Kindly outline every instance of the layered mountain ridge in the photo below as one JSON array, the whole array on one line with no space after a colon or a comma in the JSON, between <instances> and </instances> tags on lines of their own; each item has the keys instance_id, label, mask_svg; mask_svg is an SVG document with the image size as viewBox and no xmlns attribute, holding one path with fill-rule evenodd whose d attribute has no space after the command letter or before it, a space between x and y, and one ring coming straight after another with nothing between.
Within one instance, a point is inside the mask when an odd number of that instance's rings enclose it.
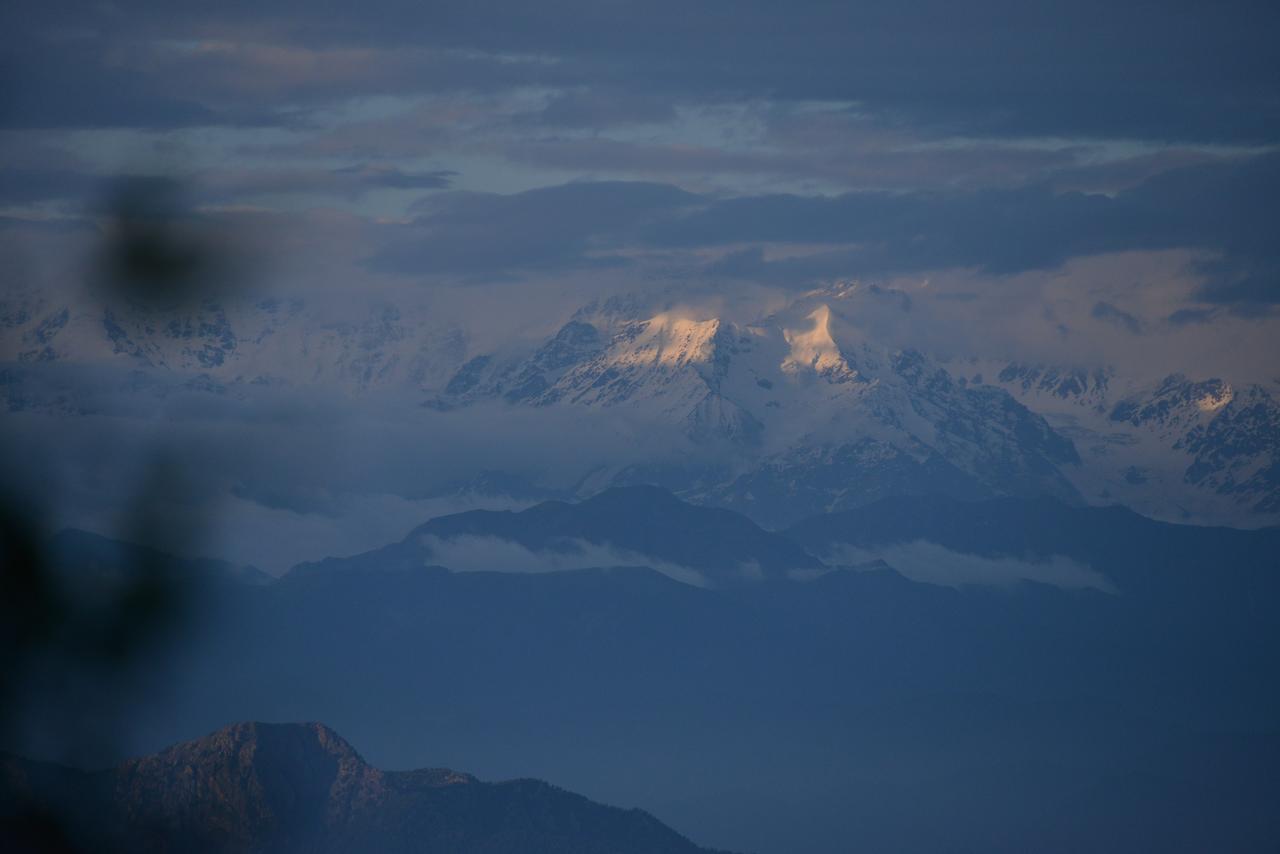
<instances>
[{"instance_id":1,"label":"layered mountain ridge","mask_svg":"<svg viewBox=\"0 0 1280 854\"><path fill-rule=\"evenodd\" d=\"M657 429L672 433L664 457L532 476L524 491L541 498L565 494L586 496L613 485L657 483L701 503L737 509L772 527L816 513L845 510L891 495L940 494L969 499L1006 495L1045 495L1092 504L1122 503L1150 516L1176 521L1251 526L1280 522L1280 395L1269 386L1174 374L1155 382L1135 380L1109 367L1076 367L940 357L879 342L860 314L856 293L832 291L808 294L770 315L744 324L693 309L618 297L586 305L540 343L478 353L463 330L407 308L371 304L366 313L325 311L299 300L269 299L233 310L208 305L177 313L129 313L120 307L67 305L41 298L5 302L0 317L5 329L0 385L7 409L78 415L95 411L66 376L41 386L38 373L103 364L127 366L122 394L166 395L176 381L186 393L236 396L251 387L317 385L358 395L376 391L423 404L424 413L507 406L530 414L595 412L625 419L638 434ZM493 472L497 483L512 472Z\"/></svg>"},{"instance_id":2,"label":"layered mountain ridge","mask_svg":"<svg viewBox=\"0 0 1280 854\"><path fill-rule=\"evenodd\" d=\"M826 302L809 299L757 324L741 325L666 312L641 319L622 319L601 310L581 313L530 358L505 362L481 356L464 366L432 405L450 409L495 399L537 407L560 405L627 409L642 418L677 425L695 445L729 444L737 450L716 470L695 459L675 476L642 468L611 473L611 483L656 481L704 502L738 509L769 523L851 506L888 494L937 490L968 497L1002 494L1049 494L1072 500L1078 496L1059 468L1079 461L1072 444L1002 390L987 386L972 388L956 382L938 362L915 350L896 351L869 340Z\"/></svg>"},{"instance_id":3,"label":"layered mountain ridge","mask_svg":"<svg viewBox=\"0 0 1280 854\"><path fill-rule=\"evenodd\" d=\"M8 806L0 814L0 840L22 843L23 806L67 816L63 832L92 841L92 850L177 851L346 852L444 851L455 852L498 852L694 854L702 850L646 813L604 806L534 779L485 784L470 775L444 769L389 772L372 767L336 732L321 724L271 724L248 722L228 726L208 735L100 772L80 772L11 757L0 758L0 786Z\"/></svg>"},{"instance_id":4,"label":"layered mountain ridge","mask_svg":"<svg viewBox=\"0 0 1280 854\"><path fill-rule=\"evenodd\" d=\"M1121 502L1148 514L1173 521L1273 524L1280 509L1280 398L1274 390L1257 383L1236 384L1221 378L1195 379L1176 373L1147 384L1117 379L1114 371L1070 369L1012 364L1001 367L990 379L1030 408L1043 414L1058 432L1073 439L1084 464L1068 473L1079 492L1091 503Z\"/></svg>"},{"instance_id":5,"label":"layered mountain ridge","mask_svg":"<svg viewBox=\"0 0 1280 854\"><path fill-rule=\"evenodd\" d=\"M472 564L511 571L546 571L614 565L649 566L679 581L699 587L729 587L757 581L786 579L796 574L823 570L823 564L786 537L763 529L733 511L687 504L660 488L640 486L612 489L575 504L551 500L518 512L477 510L434 518L415 528L402 541L359 555L300 564L290 574L329 573L354 569L412 569L434 564L467 570Z\"/></svg>"},{"instance_id":6,"label":"layered mountain ridge","mask_svg":"<svg viewBox=\"0 0 1280 854\"><path fill-rule=\"evenodd\" d=\"M210 301L164 309L127 302L68 297L65 302L41 293L19 293L0 300L0 360L19 367L50 363L89 364L120 362L134 368L204 377L208 386L222 389L235 384L302 385L321 382L354 393L389 387L433 389L454 372L465 351L466 335L455 325L439 321L426 312L376 301L331 306L298 298L269 297L225 303Z\"/></svg>"},{"instance_id":7,"label":"layered mountain ridge","mask_svg":"<svg viewBox=\"0 0 1280 854\"><path fill-rule=\"evenodd\" d=\"M627 488L576 504L553 502L521 512L453 514L431 520L388 548L307 567L263 583L223 565L227 583L192 591L214 607L193 652L164 688L174 697L140 697L139 754L235 720L327 720L352 734L373 765L320 727L233 729L87 779L65 769L0 762L0 783L47 786L90 802L126 843L133 829L160 829L184 851L222 840L225 850L328 850L307 834L321 826L336 851L405 850L486 851L684 851L640 814L603 809L541 784L485 784L453 771L384 772L376 767L465 766L492 780L544 775L605 802L638 804L707 842L726 849L815 854L851 850L933 853L943 847L1002 852L1272 850L1276 836L1276 687L1275 560L1280 528L1252 531L1158 523L1127 510L1008 498L976 502L934 496L893 498L770 533L729 512L690 505L652 488ZM558 554L586 543L634 552L633 564L532 572L511 562L521 551ZM645 568L680 562L718 580L745 579L737 564L748 556L763 570L752 582L694 587ZM67 558L109 571L127 548L81 536ZM457 564L459 543L479 548L479 567ZM814 571L795 575L778 571L800 560ZM121 826L117 803L136 805ZM207 571L175 560L175 573Z\"/></svg>"}]
</instances>

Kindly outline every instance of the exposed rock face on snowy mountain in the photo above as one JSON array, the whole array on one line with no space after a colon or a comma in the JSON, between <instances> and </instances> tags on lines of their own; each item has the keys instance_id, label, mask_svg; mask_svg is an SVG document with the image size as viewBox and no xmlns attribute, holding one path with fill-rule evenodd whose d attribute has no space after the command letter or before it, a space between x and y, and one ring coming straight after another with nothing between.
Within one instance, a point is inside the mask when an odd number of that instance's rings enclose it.
<instances>
[{"instance_id":1,"label":"exposed rock face on snowy mountain","mask_svg":"<svg viewBox=\"0 0 1280 854\"><path fill-rule=\"evenodd\" d=\"M1120 381L1113 372L1007 365L990 378L1075 441L1084 464L1065 471L1088 502L1120 502L1152 516L1178 521L1257 524L1274 523L1280 510L1280 400L1273 391L1256 383L1238 386L1218 377L1198 381L1177 373L1150 384Z\"/></svg>"},{"instance_id":2,"label":"exposed rock face on snowy mountain","mask_svg":"<svg viewBox=\"0 0 1280 854\"><path fill-rule=\"evenodd\" d=\"M73 415L94 411L64 372L80 366L113 365L119 393L162 396L171 392L229 394L251 387L321 387L358 395L377 391L410 403L423 417L480 406L561 413L571 425L579 412L606 413L632 424L637 435L654 428L679 436L682 447L648 463L634 459L560 475L555 491L520 473L531 498L592 494L610 486L656 482L692 500L741 510L765 525L781 525L815 513L846 509L890 495L939 493L959 498L1046 494L1070 501L1122 504L1167 520L1253 525L1280 522L1280 401L1275 388L1174 375L1150 384L1113 370L937 358L918 350L886 345L870 332L848 292L807 294L771 316L741 324L703 312L616 298L584 307L544 340L525 347L513 341L496 352L478 351L464 331L421 310L382 304L335 311L288 298L158 313L33 296L0 304L0 392L7 408ZM488 472L500 482L514 473Z\"/></svg>"},{"instance_id":3,"label":"exposed rock face on snowy mountain","mask_svg":"<svg viewBox=\"0 0 1280 854\"><path fill-rule=\"evenodd\" d=\"M991 381L997 382L1019 398L1037 399L1044 396L1073 401L1079 404L1104 408L1113 373L1110 369L1085 370L1048 366L1035 366L1013 363L1003 367ZM981 382L981 375L976 381Z\"/></svg>"},{"instance_id":4,"label":"exposed rock face on snowy mountain","mask_svg":"<svg viewBox=\"0 0 1280 854\"><path fill-rule=\"evenodd\" d=\"M465 352L465 335L455 326L387 304L364 303L356 310L314 306L298 299L269 298L226 306L210 303L165 310L79 299L61 304L37 293L0 299L0 361L16 364L113 362L140 369L157 369L207 378L210 383L300 384L323 383L356 392L382 387L434 388L453 373Z\"/></svg>"},{"instance_id":5,"label":"exposed rock face on snowy mountain","mask_svg":"<svg viewBox=\"0 0 1280 854\"><path fill-rule=\"evenodd\" d=\"M826 302L810 298L758 323L742 326L716 319L667 312L645 317L622 317L596 307L581 312L529 358L503 362L483 355L468 362L432 403L439 408L461 407L487 398L540 407L556 405L626 408L656 422L677 424L696 445L729 444L737 449L714 468L694 460L678 472L633 469L612 474L612 483L655 479L693 498L740 509L771 524L830 509L848 508L887 494L940 491L959 496L1047 493L1074 499L1074 489L1058 469L1078 463L1072 444L1005 392L993 387L958 384L942 366L917 351L895 351L870 341Z\"/></svg>"}]
</instances>

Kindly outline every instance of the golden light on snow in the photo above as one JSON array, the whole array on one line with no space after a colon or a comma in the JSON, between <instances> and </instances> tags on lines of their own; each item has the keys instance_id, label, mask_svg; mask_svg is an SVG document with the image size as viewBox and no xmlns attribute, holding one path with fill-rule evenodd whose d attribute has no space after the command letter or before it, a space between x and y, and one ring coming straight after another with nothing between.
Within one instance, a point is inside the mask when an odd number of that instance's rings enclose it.
<instances>
[{"instance_id":1,"label":"golden light on snow","mask_svg":"<svg viewBox=\"0 0 1280 854\"><path fill-rule=\"evenodd\" d=\"M782 369L790 374L803 370L811 370L821 373L849 371L848 367L831 333L831 309L824 303L807 316L813 323L811 328L801 331L786 329L783 336L791 349L782 364Z\"/></svg>"},{"instance_id":2,"label":"golden light on snow","mask_svg":"<svg viewBox=\"0 0 1280 854\"><path fill-rule=\"evenodd\" d=\"M1216 394L1212 393L1207 394L1197 400L1196 405L1201 412L1210 413L1219 411L1231 402L1234 397L1234 392L1232 388L1229 384L1224 384L1220 392Z\"/></svg>"},{"instance_id":3,"label":"golden light on snow","mask_svg":"<svg viewBox=\"0 0 1280 854\"><path fill-rule=\"evenodd\" d=\"M714 354L714 341L721 322L717 319L699 320L663 312L651 318L629 347L619 353L616 360L623 364L658 364L675 367L691 363L708 361Z\"/></svg>"}]
</instances>

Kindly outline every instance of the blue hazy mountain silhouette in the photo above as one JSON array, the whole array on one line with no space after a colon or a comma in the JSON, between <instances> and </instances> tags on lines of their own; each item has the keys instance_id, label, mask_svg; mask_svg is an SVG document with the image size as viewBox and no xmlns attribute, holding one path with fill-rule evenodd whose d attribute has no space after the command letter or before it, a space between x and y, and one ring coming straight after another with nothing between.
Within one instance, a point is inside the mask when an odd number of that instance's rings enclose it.
<instances>
[{"instance_id":1,"label":"blue hazy mountain silhouette","mask_svg":"<svg viewBox=\"0 0 1280 854\"><path fill-rule=\"evenodd\" d=\"M570 553L585 543L608 547L621 554L697 570L713 584L732 584L755 578L782 578L791 570L819 569L823 564L787 537L765 530L738 512L689 504L653 485L613 488L577 504L551 500L521 511L472 511L435 518L413 530L402 542L352 558L334 559L302 565L293 571L308 572L358 567L408 567L434 561L429 541L468 538L495 539L513 543L535 552Z\"/></svg>"},{"instance_id":2,"label":"blue hazy mountain silhouette","mask_svg":"<svg viewBox=\"0 0 1280 854\"><path fill-rule=\"evenodd\" d=\"M783 534L769 533L729 513L693 507L655 490L623 490L576 505L552 503L518 513L457 515L422 525L433 536L509 537L534 550L564 537L623 545L628 552L720 573L748 558L774 570L753 581L700 589L639 565L541 573L457 572L429 564L414 535L387 549L301 568L270 584L228 584L216 622L198 640L166 698L139 706L138 749L153 749L240 720L322 720L360 744L377 767L451 765L494 779L531 776L550 779L602 802L636 804L703 845L762 852L902 851L1271 851L1279 834L1277 761L1280 757L1280 629L1275 622L1277 533L1165 525L1122 510L1073 507L1051 501L896 499L798 524ZM822 565L817 557L839 542L869 551L888 542L934 542L945 555L1066 556L1107 577L1112 589L1064 589L1044 583L944 586L910 580L882 563L853 568ZM815 573L786 576L802 555Z\"/></svg>"},{"instance_id":3,"label":"blue hazy mountain silhouette","mask_svg":"<svg viewBox=\"0 0 1280 854\"><path fill-rule=\"evenodd\" d=\"M535 779L489 783L445 768L390 772L371 767L343 738L321 724L270 724L249 722L228 726L208 735L102 771L87 772L0 755L0 789L7 803L77 804L78 823L64 828L72 840L91 850L150 852L341 852L345 854L436 851L469 854L518 851L533 854L693 854L705 851L643 812L605 806ZM0 822L0 842L4 842L9 825Z\"/></svg>"}]
</instances>

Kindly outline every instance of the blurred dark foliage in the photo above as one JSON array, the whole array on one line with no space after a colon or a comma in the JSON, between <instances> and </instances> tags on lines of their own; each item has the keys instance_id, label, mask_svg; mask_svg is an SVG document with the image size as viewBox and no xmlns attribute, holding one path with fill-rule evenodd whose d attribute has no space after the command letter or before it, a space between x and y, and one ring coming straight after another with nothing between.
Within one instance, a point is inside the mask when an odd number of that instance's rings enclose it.
<instances>
[{"instance_id":1,"label":"blurred dark foliage","mask_svg":"<svg viewBox=\"0 0 1280 854\"><path fill-rule=\"evenodd\" d=\"M162 503L176 500L186 491L181 472L158 451L122 520L119 538L135 542L160 542L168 550L139 550L126 568L82 565L56 551L39 499L5 484L0 505L0 749L24 750L33 746L66 762L88 765L114 756L127 725L125 700L139 681L150 677L153 663L194 613L195 586L178 576L168 551L184 551L198 532L161 529L156 514ZM147 309L165 309L218 296L228 275L229 240L187 206L183 185L166 178L133 178L116 185L103 212L104 228L93 278L105 297ZM103 850L90 831L94 819L76 802L46 802L33 797L24 802L0 803L0 851L42 852ZM5 766L0 754L0 775L18 773ZM6 790L23 791L21 781Z\"/></svg>"},{"instance_id":2,"label":"blurred dark foliage","mask_svg":"<svg viewBox=\"0 0 1280 854\"><path fill-rule=\"evenodd\" d=\"M118 734L124 726L121 701L138 680L150 651L172 636L190 606L181 583L161 552L147 552L123 574L100 573L96 567L67 565L52 548L44 527L31 512L8 501L0 509L0 736L5 744L37 742L69 761L92 761L111 754ZM0 849L24 851L74 851L96 847L75 830L83 823L74 804L31 801L0 808ZM139 507L146 507L153 497L150 486L136 497Z\"/></svg>"},{"instance_id":3,"label":"blurred dark foliage","mask_svg":"<svg viewBox=\"0 0 1280 854\"><path fill-rule=\"evenodd\" d=\"M97 284L107 297L121 298L140 307L168 309L220 296L229 283L243 278L232 273L238 239L231 228L193 207L189 185L166 176L133 176L116 181L108 187L102 211L103 240L97 260Z\"/></svg>"}]
</instances>

